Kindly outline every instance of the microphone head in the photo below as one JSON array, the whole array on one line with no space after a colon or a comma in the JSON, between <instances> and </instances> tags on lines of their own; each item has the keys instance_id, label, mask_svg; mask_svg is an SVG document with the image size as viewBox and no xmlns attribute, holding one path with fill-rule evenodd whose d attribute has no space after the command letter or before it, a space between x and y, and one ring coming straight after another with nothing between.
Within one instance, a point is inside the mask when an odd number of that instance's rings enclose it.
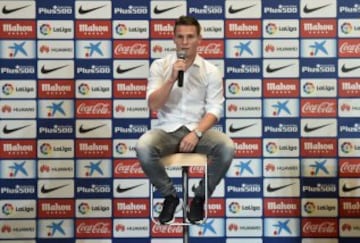
<instances>
[{"instance_id":1,"label":"microphone head","mask_svg":"<svg viewBox=\"0 0 360 243\"><path fill-rule=\"evenodd\" d=\"M177 53L177 58L180 59L186 59L186 50L179 50Z\"/></svg>"}]
</instances>

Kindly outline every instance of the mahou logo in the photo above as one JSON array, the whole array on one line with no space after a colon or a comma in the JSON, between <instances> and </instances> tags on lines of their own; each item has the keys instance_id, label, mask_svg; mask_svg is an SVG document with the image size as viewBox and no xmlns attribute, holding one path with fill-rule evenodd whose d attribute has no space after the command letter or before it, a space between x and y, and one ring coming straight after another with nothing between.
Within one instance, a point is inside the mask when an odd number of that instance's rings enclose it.
<instances>
[{"instance_id":1,"label":"mahou logo","mask_svg":"<svg viewBox=\"0 0 360 243\"><path fill-rule=\"evenodd\" d=\"M0 141L0 153L2 158L5 159L12 159L15 157L20 159L21 158L35 158L36 156L36 141L34 140L3 140L5 141Z\"/></svg>"},{"instance_id":2,"label":"mahou logo","mask_svg":"<svg viewBox=\"0 0 360 243\"><path fill-rule=\"evenodd\" d=\"M76 153L78 157L87 158L107 158L111 157L111 140L100 139L97 139L93 140L77 140L76 143Z\"/></svg>"},{"instance_id":3,"label":"mahou logo","mask_svg":"<svg viewBox=\"0 0 360 243\"><path fill-rule=\"evenodd\" d=\"M115 41L114 44L114 58L122 58L126 57L127 59L131 58L140 59L145 59L149 58L149 42L144 40L131 40L123 41L119 40L121 41Z\"/></svg>"},{"instance_id":4,"label":"mahou logo","mask_svg":"<svg viewBox=\"0 0 360 243\"><path fill-rule=\"evenodd\" d=\"M261 20L226 20L225 25L225 34L227 38L261 38L261 30L262 32L261 25L262 24Z\"/></svg>"},{"instance_id":5,"label":"mahou logo","mask_svg":"<svg viewBox=\"0 0 360 243\"><path fill-rule=\"evenodd\" d=\"M77 221L76 226L76 237L83 238L111 238L112 236L112 226L111 219L107 220L93 220L89 219L91 220L81 220Z\"/></svg>"},{"instance_id":6,"label":"mahou logo","mask_svg":"<svg viewBox=\"0 0 360 243\"><path fill-rule=\"evenodd\" d=\"M180 225L159 225L152 223L151 234L154 237L181 237L183 233L183 227ZM179 219L177 219L174 221L179 223L181 220Z\"/></svg>"},{"instance_id":7,"label":"mahou logo","mask_svg":"<svg viewBox=\"0 0 360 243\"><path fill-rule=\"evenodd\" d=\"M301 140L301 156L308 157L315 156L319 157L320 156L325 156L336 157L337 151L337 143L336 139L310 139L304 138L302 139Z\"/></svg>"},{"instance_id":8,"label":"mahou logo","mask_svg":"<svg viewBox=\"0 0 360 243\"><path fill-rule=\"evenodd\" d=\"M262 155L262 143L261 139L233 139L235 144L235 157L245 157L243 156L252 157L258 157Z\"/></svg>"},{"instance_id":9,"label":"mahou logo","mask_svg":"<svg viewBox=\"0 0 360 243\"><path fill-rule=\"evenodd\" d=\"M53 99L62 98L62 99L69 98L74 98L75 94L75 84L73 80L39 80L38 82L39 98L49 98Z\"/></svg>"},{"instance_id":10,"label":"mahou logo","mask_svg":"<svg viewBox=\"0 0 360 243\"><path fill-rule=\"evenodd\" d=\"M111 21L103 20L99 20L95 21L77 21L76 24L76 38L83 39L98 39L100 38L111 39L112 34L112 25Z\"/></svg>"},{"instance_id":11,"label":"mahou logo","mask_svg":"<svg viewBox=\"0 0 360 243\"><path fill-rule=\"evenodd\" d=\"M358 199L348 198L344 198L346 199L341 198L340 201L340 210L339 210L341 218L342 217L352 217L352 218L356 217L360 217L360 203Z\"/></svg>"},{"instance_id":12,"label":"mahou logo","mask_svg":"<svg viewBox=\"0 0 360 243\"><path fill-rule=\"evenodd\" d=\"M0 36L1 36L6 39L35 39L36 37L36 22L32 20L8 20L4 21L0 21L0 27L1 25L0 32Z\"/></svg>"},{"instance_id":13,"label":"mahou logo","mask_svg":"<svg viewBox=\"0 0 360 243\"><path fill-rule=\"evenodd\" d=\"M171 20L153 20L150 22L151 28L151 38L158 39L169 39L173 38L173 34L175 21Z\"/></svg>"},{"instance_id":14,"label":"mahou logo","mask_svg":"<svg viewBox=\"0 0 360 243\"><path fill-rule=\"evenodd\" d=\"M114 211L114 217L149 217L150 211L150 209L149 200L145 199L115 199L114 202L113 213Z\"/></svg>"},{"instance_id":15,"label":"mahou logo","mask_svg":"<svg viewBox=\"0 0 360 243\"><path fill-rule=\"evenodd\" d=\"M138 80L114 80L114 98L134 98L145 99L146 95L147 84L147 80L145 79L140 79Z\"/></svg>"},{"instance_id":16,"label":"mahou logo","mask_svg":"<svg viewBox=\"0 0 360 243\"><path fill-rule=\"evenodd\" d=\"M318 237L337 237L338 233L338 229L337 220L335 219L313 219L309 220L305 218L302 222L302 236L305 237L312 237L315 235Z\"/></svg>"},{"instance_id":17,"label":"mahou logo","mask_svg":"<svg viewBox=\"0 0 360 243\"><path fill-rule=\"evenodd\" d=\"M135 177L140 178L138 177L143 177L145 176L140 164L137 160L133 159L125 159L123 160L115 160L115 166L114 173L114 177L119 178L127 178L131 177L131 178Z\"/></svg>"},{"instance_id":18,"label":"mahou logo","mask_svg":"<svg viewBox=\"0 0 360 243\"><path fill-rule=\"evenodd\" d=\"M224 56L224 42L221 40L203 40L197 50L199 54L205 58L223 58Z\"/></svg>"},{"instance_id":19,"label":"mahou logo","mask_svg":"<svg viewBox=\"0 0 360 243\"><path fill-rule=\"evenodd\" d=\"M342 97L359 97L360 93L360 83L358 79L339 79L339 83L338 87L339 91L339 96Z\"/></svg>"},{"instance_id":20,"label":"mahou logo","mask_svg":"<svg viewBox=\"0 0 360 243\"><path fill-rule=\"evenodd\" d=\"M112 105L111 100L77 100L76 103L76 114L77 118L111 118L112 116Z\"/></svg>"}]
</instances>

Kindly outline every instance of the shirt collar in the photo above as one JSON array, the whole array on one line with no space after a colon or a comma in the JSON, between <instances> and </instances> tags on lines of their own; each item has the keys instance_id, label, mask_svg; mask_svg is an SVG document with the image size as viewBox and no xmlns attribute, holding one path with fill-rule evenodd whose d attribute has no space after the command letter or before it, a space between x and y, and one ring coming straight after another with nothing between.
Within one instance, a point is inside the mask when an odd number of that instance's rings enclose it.
<instances>
[{"instance_id":1,"label":"shirt collar","mask_svg":"<svg viewBox=\"0 0 360 243\"><path fill-rule=\"evenodd\" d=\"M197 54L194 60L193 65L197 67L200 67L202 62L201 61L202 57Z\"/></svg>"}]
</instances>

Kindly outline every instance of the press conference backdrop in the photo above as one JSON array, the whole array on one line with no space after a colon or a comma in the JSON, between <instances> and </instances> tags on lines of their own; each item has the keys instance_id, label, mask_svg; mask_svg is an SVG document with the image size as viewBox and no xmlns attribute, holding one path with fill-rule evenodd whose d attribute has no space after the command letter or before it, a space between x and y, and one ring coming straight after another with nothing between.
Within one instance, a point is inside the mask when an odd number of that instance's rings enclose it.
<instances>
[{"instance_id":1,"label":"press conference backdrop","mask_svg":"<svg viewBox=\"0 0 360 243\"><path fill-rule=\"evenodd\" d=\"M272 0L257 0L149 1L143 0L51 1L47 0L27 1L0 1L0 58L1 63L0 98L0 243L74 243L182 243L182 226L158 226L150 220L150 210L156 217L161 209L162 198L156 191L154 202L150 202L150 183L139 165L134 149L137 139L156 123L156 113L149 112L145 99L150 62L175 50L172 39L174 20L181 15L193 15L201 21L203 40L198 50L201 55L219 67L224 76L224 116L214 129L223 131L232 138L236 146L236 153L230 169L215 191L208 205L209 218L204 225L190 227L190 242L259 243L349 243L358 242L360 235L360 99L360 3L355 0ZM191 167L189 190L198 183L203 173L203 168ZM173 168L168 170L181 196L181 169ZM176 215L179 222L182 214L180 209Z\"/></svg>"}]
</instances>

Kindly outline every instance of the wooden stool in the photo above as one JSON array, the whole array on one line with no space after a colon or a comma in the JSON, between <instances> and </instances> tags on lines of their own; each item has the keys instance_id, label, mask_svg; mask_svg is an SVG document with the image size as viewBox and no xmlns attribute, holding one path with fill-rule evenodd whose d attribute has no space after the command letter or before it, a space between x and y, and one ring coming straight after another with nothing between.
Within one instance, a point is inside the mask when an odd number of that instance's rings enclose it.
<instances>
[{"instance_id":1,"label":"wooden stool","mask_svg":"<svg viewBox=\"0 0 360 243\"><path fill-rule=\"evenodd\" d=\"M189 238L189 231L188 226L192 224L187 221L187 214L188 190L188 168L191 166L204 166L205 198L205 211L204 218L203 222L205 222L207 218L208 196L207 179L207 157L205 154L193 153L176 153L164 157L159 160L166 167L182 167L182 171L183 203L183 223L177 223L175 222L169 225L181 225L185 226L183 229L183 242L187 243ZM153 207L153 186L151 186L150 198L151 202L151 208ZM156 224L161 224L156 220L154 219L153 214L153 210L151 209L151 217L152 221Z\"/></svg>"}]
</instances>

